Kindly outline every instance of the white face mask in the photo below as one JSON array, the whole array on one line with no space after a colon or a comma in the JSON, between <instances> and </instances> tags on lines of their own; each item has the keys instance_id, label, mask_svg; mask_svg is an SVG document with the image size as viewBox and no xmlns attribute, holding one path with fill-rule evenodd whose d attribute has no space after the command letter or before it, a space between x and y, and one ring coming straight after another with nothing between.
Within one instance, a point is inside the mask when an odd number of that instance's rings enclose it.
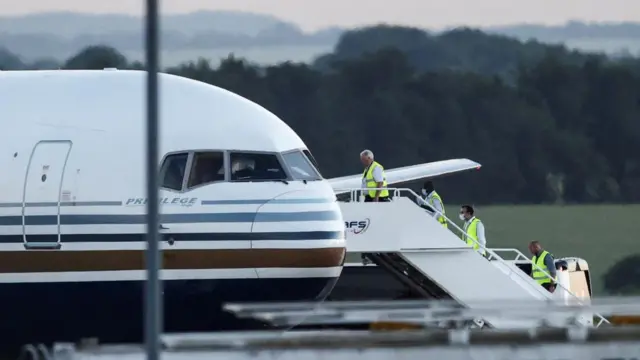
<instances>
[{"instance_id":1,"label":"white face mask","mask_svg":"<svg viewBox=\"0 0 640 360\"><path fill-rule=\"evenodd\" d=\"M425 196L428 195L426 190L424 189L421 190L423 195Z\"/></svg>"},{"instance_id":2,"label":"white face mask","mask_svg":"<svg viewBox=\"0 0 640 360\"><path fill-rule=\"evenodd\" d=\"M463 221L465 220L464 215L463 214L459 214L459 219Z\"/></svg>"}]
</instances>

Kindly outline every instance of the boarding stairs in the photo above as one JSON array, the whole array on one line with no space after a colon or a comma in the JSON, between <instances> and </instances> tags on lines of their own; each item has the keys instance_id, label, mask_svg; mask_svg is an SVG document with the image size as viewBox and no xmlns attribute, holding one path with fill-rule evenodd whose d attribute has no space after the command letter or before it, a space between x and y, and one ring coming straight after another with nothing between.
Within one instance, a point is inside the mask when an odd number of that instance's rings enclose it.
<instances>
[{"instance_id":1,"label":"boarding stairs","mask_svg":"<svg viewBox=\"0 0 640 360\"><path fill-rule=\"evenodd\" d=\"M400 255L396 253L365 253L364 256L376 265L382 268L414 292L418 294L423 298L441 300L448 299L452 299L447 292L442 290L442 288L428 278L424 276L412 266Z\"/></svg>"},{"instance_id":2,"label":"boarding stairs","mask_svg":"<svg viewBox=\"0 0 640 360\"><path fill-rule=\"evenodd\" d=\"M348 189L337 191L347 233L347 253L360 253L425 299L445 300L452 299L463 305L472 308L471 304L495 301L506 302L526 302L537 301L558 302L560 292L565 299L570 298L571 305L588 304L588 298L580 298L571 292L567 286L558 283L554 294L549 293L520 268L524 262L542 271L517 249L487 248L478 243L479 248L486 250L486 258L464 242L461 237L463 230L447 217L448 229L444 228L431 214L418 205L425 201L410 188L389 188L392 200L388 202L365 202L361 189ZM579 326L598 326L609 321L599 315L586 311L570 316L564 315L556 320L558 326L572 325ZM489 317L475 320L475 325L496 328L527 328L533 326L531 320L516 320L497 317ZM510 259L501 257L498 253L511 255Z\"/></svg>"}]
</instances>

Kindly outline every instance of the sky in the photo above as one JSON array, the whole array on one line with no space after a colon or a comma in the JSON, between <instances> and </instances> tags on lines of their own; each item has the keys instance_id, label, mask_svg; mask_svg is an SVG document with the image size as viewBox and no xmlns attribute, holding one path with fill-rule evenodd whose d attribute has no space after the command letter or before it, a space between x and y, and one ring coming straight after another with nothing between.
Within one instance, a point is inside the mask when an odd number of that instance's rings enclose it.
<instances>
[{"instance_id":1,"label":"sky","mask_svg":"<svg viewBox=\"0 0 640 360\"><path fill-rule=\"evenodd\" d=\"M636 0L160 0L162 13L182 13L200 10L235 10L256 12L274 15L282 19L295 22L305 30L311 31L330 26L350 27L382 22L431 28L440 28L458 25L481 26L502 25L518 23L562 24L570 20L600 22L640 21L640 1ZM142 14L145 0L0 0L0 15L11 15L47 11L72 11L81 12Z\"/></svg>"}]
</instances>

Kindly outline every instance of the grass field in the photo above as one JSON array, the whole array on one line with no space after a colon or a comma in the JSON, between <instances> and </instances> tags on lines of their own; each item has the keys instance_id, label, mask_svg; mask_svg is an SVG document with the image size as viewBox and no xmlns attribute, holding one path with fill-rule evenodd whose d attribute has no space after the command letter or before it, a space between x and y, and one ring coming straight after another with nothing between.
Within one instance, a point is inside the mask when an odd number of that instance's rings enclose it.
<instances>
[{"instance_id":1,"label":"grass field","mask_svg":"<svg viewBox=\"0 0 640 360\"><path fill-rule=\"evenodd\" d=\"M591 206L490 206L477 208L477 215L485 224L488 247L517 248L528 256L527 243L532 240L539 240L543 246L557 257L573 256L585 259L590 267L595 294L603 296L602 276L612 264L626 256L640 251L639 240L636 235L640 227L637 217L640 212L640 205L595 205ZM350 256L348 261L360 261L358 256ZM449 206L449 212L454 210Z\"/></svg>"}]
</instances>

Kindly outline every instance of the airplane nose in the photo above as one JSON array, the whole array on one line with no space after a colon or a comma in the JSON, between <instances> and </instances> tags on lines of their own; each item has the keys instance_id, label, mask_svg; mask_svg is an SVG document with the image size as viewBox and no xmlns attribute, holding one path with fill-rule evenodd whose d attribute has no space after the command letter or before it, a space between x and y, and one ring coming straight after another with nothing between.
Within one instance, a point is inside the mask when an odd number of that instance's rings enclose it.
<instances>
[{"instance_id":1,"label":"airplane nose","mask_svg":"<svg viewBox=\"0 0 640 360\"><path fill-rule=\"evenodd\" d=\"M257 211L252 227L252 233L260 233L265 240L253 240L250 245L255 249L269 249L272 257L271 267L256 269L259 279L273 279L270 290L283 294L283 301L294 300L320 301L327 297L340 276L346 255L345 227L340 208L333 192L311 191L305 190L284 193L263 204Z\"/></svg>"}]
</instances>

